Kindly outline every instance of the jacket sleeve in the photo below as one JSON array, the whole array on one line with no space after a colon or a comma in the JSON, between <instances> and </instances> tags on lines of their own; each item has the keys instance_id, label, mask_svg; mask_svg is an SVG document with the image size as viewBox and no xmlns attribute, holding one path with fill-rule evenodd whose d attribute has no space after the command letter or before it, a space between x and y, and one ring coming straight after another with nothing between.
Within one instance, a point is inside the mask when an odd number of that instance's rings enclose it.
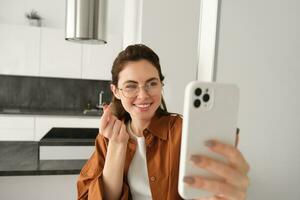
<instances>
[{"instance_id":1,"label":"jacket sleeve","mask_svg":"<svg viewBox=\"0 0 300 200\"><path fill-rule=\"evenodd\" d=\"M102 174L105 162L105 158L107 151L108 140L98 133L95 143L95 150L90 158L83 167L78 178L77 185L77 194L78 192L77 200L104 200L104 192L102 180ZM129 187L127 183L123 181L123 186L121 195L120 199L122 200L129 199L130 193Z\"/></svg>"}]
</instances>

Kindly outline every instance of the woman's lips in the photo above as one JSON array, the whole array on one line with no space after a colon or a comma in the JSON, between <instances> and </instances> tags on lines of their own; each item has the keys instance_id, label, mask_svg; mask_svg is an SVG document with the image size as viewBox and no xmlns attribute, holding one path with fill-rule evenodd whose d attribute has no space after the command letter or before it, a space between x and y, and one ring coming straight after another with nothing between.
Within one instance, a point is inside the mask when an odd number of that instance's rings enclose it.
<instances>
[{"instance_id":1,"label":"woman's lips","mask_svg":"<svg viewBox=\"0 0 300 200\"><path fill-rule=\"evenodd\" d=\"M135 107L140 111L145 111L149 110L149 109L152 104L153 103L145 103L143 104L134 104Z\"/></svg>"}]
</instances>

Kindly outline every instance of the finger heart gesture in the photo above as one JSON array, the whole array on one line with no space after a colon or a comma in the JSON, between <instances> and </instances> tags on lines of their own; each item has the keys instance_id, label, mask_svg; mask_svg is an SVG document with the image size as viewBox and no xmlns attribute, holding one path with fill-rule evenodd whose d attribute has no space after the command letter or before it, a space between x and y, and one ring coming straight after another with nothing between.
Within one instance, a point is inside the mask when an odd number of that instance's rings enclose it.
<instances>
[{"instance_id":1,"label":"finger heart gesture","mask_svg":"<svg viewBox=\"0 0 300 200\"><path fill-rule=\"evenodd\" d=\"M123 121L117 119L117 117L112 114L110 106L112 105L109 105L104 108L104 112L101 118L100 122L99 131L104 137L108 138L110 142L121 143L127 143L128 139L129 139L129 135L126 130L126 127Z\"/></svg>"}]
</instances>

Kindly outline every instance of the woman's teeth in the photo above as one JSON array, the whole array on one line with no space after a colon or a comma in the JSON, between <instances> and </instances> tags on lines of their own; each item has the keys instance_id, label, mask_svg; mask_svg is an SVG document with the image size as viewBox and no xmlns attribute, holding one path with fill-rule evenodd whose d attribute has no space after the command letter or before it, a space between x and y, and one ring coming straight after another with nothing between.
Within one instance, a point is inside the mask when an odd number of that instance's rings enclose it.
<instances>
[{"instance_id":1,"label":"woman's teeth","mask_svg":"<svg viewBox=\"0 0 300 200\"><path fill-rule=\"evenodd\" d=\"M140 108L145 108L150 106L150 104L138 104L134 105Z\"/></svg>"}]
</instances>

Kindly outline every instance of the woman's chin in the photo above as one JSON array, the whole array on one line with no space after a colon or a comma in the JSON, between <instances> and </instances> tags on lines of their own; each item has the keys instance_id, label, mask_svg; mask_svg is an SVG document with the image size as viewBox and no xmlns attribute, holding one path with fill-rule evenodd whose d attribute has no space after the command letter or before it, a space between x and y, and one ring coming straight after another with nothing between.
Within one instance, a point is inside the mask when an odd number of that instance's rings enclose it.
<instances>
[{"instance_id":1,"label":"woman's chin","mask_svg":"<svg viewBox=\"0 0 300 200\"><path fill-rule=\"evenodd\" d=\"M154 110L153 105L150 106L146 108L140 108L136 106L134 106L134 113L132 113L135 117L136 118L142 120L152 120L150 119L154 116L155 112L155 108Z\"/></svg>"}]
</instances>

